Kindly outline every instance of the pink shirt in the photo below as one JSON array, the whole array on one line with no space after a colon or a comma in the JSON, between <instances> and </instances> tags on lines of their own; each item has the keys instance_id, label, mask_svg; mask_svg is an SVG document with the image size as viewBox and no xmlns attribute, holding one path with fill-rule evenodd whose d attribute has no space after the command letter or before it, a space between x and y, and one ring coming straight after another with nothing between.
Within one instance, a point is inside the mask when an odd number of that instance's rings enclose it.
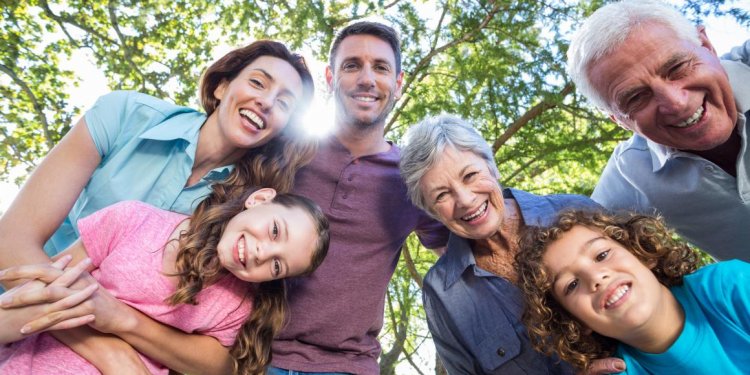
<instances>
[{"instance_id":1,"label":"pink shirt","mask_svg":"<svg viewBox=\"0 0 750 375\"><path fill-rule=\"evenodd\" d=\"M124 201L100 210L78 222L82 241L93 263L97 268L91 273L113 296L158 321L184 331L214 336L222 345L232 346L239 328L250 314L252 298L250 284L229 275L200 292L197 297L198 305L181 304L173 307L163 301L175 291L175 283L161 273L163 248L175 227L188 217L181 214L165 211L141 202ZM0 349L0 374L99 374L93 366L50 335L43 333L27 338ZM140 356L151 372L157 374L168 374L168 369L144 356Z\"/></svg>"}]
</instances>

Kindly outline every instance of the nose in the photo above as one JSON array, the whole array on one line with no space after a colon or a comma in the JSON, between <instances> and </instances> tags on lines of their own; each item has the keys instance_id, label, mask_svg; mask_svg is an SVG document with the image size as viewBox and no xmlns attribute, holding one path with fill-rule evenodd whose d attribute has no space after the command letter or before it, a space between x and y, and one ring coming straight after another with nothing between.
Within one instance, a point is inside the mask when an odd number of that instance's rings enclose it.
<instances>
[{"instance_id":1,"label":"nose","mask_svg":"<svg viewBox=\"0 0 750 375\"><path fill-rule=\"evenodd\" d=\"M361 69L357 78L357 85L361 88L369 89L369 88L373 87L375 82L374 73L371 66L367 65Z\"/></svg>"},{"instance_id":2,"label":"nose","mask_svg":"<svg viewBox=\"0 0 750 375\"><path fill-rule=\"evenodd\" d=\"M459 206L464 207L470 207L473 205L475 197L476 196L472 190L468 188L464 187L456 188L456 201Z\"/></svg>"},{"instance_id":3,"label":"nose","mask_svg":"<svg viewBox=\"0 0 750 375\"><path fill-rule=\"evenodd\" d=\"M605 287L609 280L609 276L607 272L602 270L591 270L587 275L588 278L587 283L589 284L590 292L595 292Z\"/></svg>"},{"instance_id":4,"label":"nose","mask_svg":"<svg viewBox=\"0 0 750 375\"><path fill-rule=\"evenodd\" d=\"M685 107L688 102L688 90L684 89L680 82L666 82L654 90L655 99L657 102L659 112L663 114L672 114L684 112Z\"/></svg>"},{"instance_id":5,"label":"nose","mask_svg":"<svg viewBox=\"0 0 750 375\"><path fill-rule=\"evenodd\" d=\"M264 263L270 259L274 257L273 250L269 244L265 242L260 241L256 243L256 264L260 264Z\"/></svg>"},{"instance_id":6,"label":"nose","mask_svg":"<svg viewBox=\"0 0 750 375\"><path fill-rule=\"evenodd\" d=\"M255 102L257 107L261 112L266 113L270 110L273 104L274 100L273 95L269 93L264 94L260 94L256 97Z\"/></svg>"}]
</instances>

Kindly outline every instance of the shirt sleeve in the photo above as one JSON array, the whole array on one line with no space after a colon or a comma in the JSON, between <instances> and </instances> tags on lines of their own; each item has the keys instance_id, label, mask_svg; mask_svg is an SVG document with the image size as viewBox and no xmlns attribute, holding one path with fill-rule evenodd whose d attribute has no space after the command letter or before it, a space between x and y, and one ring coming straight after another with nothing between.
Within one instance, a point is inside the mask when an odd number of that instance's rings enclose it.
<instances>
[{"instance_id":1,"label":"shirt sleeve","mask_svg":"<svg viewBox=\"0 0 750 375\"><path fill-rule=\"evenodd\" d=\"M696 298L703 303L714 303L714 309L721 311L731 320L735 321L746 332L750 333L750 264L740 260L730 260L705 267L711 267L710 271L703 274L698 285L694 285L693 289L696 294ZM695 290L696 286L700 290Z\"/></svg>"},{"instance_id":2,"label":"shirt sleeve","mask_svg":"<svg viewBox=\"0 0 750 375\"><path fill-rule=\"evenodd\" d=\"M635 186L629 182L627 178L623 174L619 167L619 162L616 153L612 154L590 198L607 209L614 210L624 209L635 210L638 208L637 190Z\"/></svg>"},{"instance_id":3,"label":"shirt sleeve","mask_svg":"<svg viewBox=\"0 0 750 375\"><path fill-rule=\"evenodd\" d=\"M123 91L114 91L99 98L91 109L86 112L85 119L89 132L98 151L101 157L109 154L111 150L115 148L116 143L124 128L127 121L127 117L131 106L131 92Z\"/></svg>"},{"instance_id":4,"label":"shirt sleeve","mask_svg":"<svg viewBox=\"0 0 750 375\"><path fill-rule=\"evenodd\" d=\"M729 53L724 54L721 58L723 60L730 60L744 63L746 65L750 65L750 40L746 40L742 45L732 48Z\"/></svg>"},{"instance_id":5,"label":"shirt sleeve","mask_svg":"<svg viewBox=\"0 0 750 375\"><path fill-rule=\"evenodd\" d=\"M423 245L429 249L437 249L446 246L450 233L444 225L420 210L417 227L415 228L415 232Z\"/></svg>"},{"instance_id":6,"label":"shirt sleeve","mask_svg":"<svg viewBox=\"0 0 750 375\"><path fill-rule=\"evenodd\" d=\"M448 314L444 306L440 300L434 296L434 292L431 285L424 283L423 300L429 331L431 332L437 353L446 369L448 374L453 375L462 374L466 375L477 374L477 371L474 369L472 357L466 349L462 347L458 338L454 333L455 326L451 320L446 318Z\"/></svg>"},{"instance_id":7,"label":"shirt sleeve","mask_svg":"<svg viewBox=\"0 0 750 375\"><path fill-rule=\"evenodd\" d=\"M143 203L134 201L123 201L106 207L95 212L88 216L83 218L78 221L78 226L80 233L80 238L93 265L98 267L105 258L109 255L111 250L116 247L120 241L127 240L126 237L139 222L135 219Z\"/></svg>"}]
</instances>

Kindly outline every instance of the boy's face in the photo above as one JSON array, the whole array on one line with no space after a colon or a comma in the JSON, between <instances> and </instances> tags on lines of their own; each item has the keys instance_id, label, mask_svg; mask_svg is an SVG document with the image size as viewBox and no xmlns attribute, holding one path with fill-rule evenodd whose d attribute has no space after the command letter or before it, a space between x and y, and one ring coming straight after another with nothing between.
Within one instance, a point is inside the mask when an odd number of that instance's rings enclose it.
<instances>
[{"instance_id":1,"label":"boy's face","mask_svg":"<svg viewBox=\"0 0 750 375\"><path fill-rule=\"evenodd\" d=\"M656 278L649 268L619 243L605 236L601 232L582 226L576 226L549 245L542 259L544 265L553 281L551 294L562 306L587 327L599 334L629 343L648 332L653 332L661 328L656 325L659 319L654 318L667 307L662 305L670 298L664 298L664 293L671 293Z\"/></svg>"}]
</instances>

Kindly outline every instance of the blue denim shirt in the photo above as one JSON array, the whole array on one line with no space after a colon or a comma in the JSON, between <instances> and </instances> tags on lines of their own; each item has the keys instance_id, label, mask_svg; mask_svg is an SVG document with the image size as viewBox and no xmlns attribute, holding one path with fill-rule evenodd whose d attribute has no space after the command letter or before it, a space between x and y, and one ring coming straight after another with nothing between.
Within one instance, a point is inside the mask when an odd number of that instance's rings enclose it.
<instances>
[{"instance_id":1,"label":"blue denim shirt","mask_svg":"<svg viewBox=\"0 0 750 375\"><path fill-rule=\"evenodd\" d=\"M468 240L452 234L448 243L448 250L428 272L424 281L423 295L428 324L438 352L449 374L574 374L572 367L556 359L544 356L533 349L521 320L523 301L520 290L512 283L477 266ZM504 197L515 199L519 206L526 225L549 225L559 211L568 208L597 208L596 203L586 197L574 195L561 195L539 196L513 189L503 189Z\"/></svg>"}]
</instances>

